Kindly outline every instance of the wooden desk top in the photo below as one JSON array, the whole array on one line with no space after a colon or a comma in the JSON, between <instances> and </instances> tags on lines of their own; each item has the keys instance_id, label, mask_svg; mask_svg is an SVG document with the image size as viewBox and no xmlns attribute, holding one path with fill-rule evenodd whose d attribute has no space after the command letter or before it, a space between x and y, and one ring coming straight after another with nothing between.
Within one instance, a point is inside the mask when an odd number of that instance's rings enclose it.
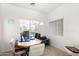
<instances>
[{"instance_id":1,"label":"wooden desk top","mask_svg":"<svg viewBox=\"0 0 79 59\"><path fill-rule=\"evenodd\" d=\"M15 48L15 52L18 52L26 49L30 47L31 46L29 46L17 45Z\"/></svg>"},{"instance_id":2,"label":"wooden desk top","mask_svg":"<svg viewBox=\"0 0 79 59\"><path fill-rule=\"evenodd\" d=\"M18 45L14 48L16 49L23 48L29 48L31 46L29 46Z\"/></svg>"}]
</instances>

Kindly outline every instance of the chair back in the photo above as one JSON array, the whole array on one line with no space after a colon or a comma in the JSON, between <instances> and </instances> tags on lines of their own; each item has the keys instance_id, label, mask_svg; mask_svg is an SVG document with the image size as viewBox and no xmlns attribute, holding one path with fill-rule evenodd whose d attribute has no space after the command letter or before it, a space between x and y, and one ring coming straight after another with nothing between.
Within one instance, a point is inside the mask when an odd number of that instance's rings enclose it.
<instances>
[{"instance_id":1,"label":"chair back","mask_svg":"<svg viewBox=\"0 0 79 59\"><path fill-rule=\"evenodd\" d=\"M29 56L38 56L43 55L43 53L45 48L45 44L42 43L42 44L35 45L31 46L29 52Z\"/></svg>"}]
</instances>

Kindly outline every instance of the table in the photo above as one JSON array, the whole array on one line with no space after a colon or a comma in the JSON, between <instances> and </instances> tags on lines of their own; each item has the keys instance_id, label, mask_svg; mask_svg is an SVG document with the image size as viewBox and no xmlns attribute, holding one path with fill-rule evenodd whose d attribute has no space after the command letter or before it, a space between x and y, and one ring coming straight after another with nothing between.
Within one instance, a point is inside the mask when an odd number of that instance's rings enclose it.
<instances>
[{"instance_id":1,"label":"table","mask_svg":"<svg viewBox=\"0 0 79 59\"><path fill-rule=\"evenodd\" d=\"M18 42L18 44L15 49L15 52L20 52L18 51L26 50L27 57L29 54L29 48L33 45L40 44L41 42L41 40L35 39L36 40L31 40L28 42Z\"/></svg>"},{"instance_id":2,"label":"table","mask_svg":"<svg viewBox=\"0 0 79 59\"><path fill-rule=\"evenodd\" d=\"M33 39L35 40L31 40L28 42L18 42L18 45L25 46L29 46L33 45L40 44L42 41L38 39Z\"/></svg>"},{"instance_id":3,"label":"table","mask_svg":"<svg viewBox=\"0 0 79 59\"><path fill-rule=\"evenodd\" d=\"M29 50L30 46L29 46L17 45L15 48L15 54L21 51L24 51L25 50L28 57L29 53L28 54Z\"/></svg>"},{"instance_id":4,"label":"table","mask_svg":"<svg viewBox=\"0 0 79 59\"><path fill-rule=\"evenodd\" d=\"M31 47L29 46L25 46L17 45L15 48L15 52L17 52L25 49Z\"/></svg>"}]
</instances>

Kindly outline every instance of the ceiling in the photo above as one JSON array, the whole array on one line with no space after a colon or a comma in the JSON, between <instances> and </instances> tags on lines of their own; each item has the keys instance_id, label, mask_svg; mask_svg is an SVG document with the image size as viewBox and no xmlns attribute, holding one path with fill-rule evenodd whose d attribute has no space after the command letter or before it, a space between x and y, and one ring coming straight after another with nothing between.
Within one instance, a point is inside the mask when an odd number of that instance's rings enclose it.
<instances>
[{"instance_id":1,"label":"ceiling","mask_svg":"<svg viewBox=\"0 0 79 59\"><path fill-rule=\"evenodd\" d=\"M30 3L12 3L12 5L17 5L15 6L22 7L32 9L38 11L46 13L49 13L54 10L58 7L62 5L62 3L35 3L35 5L30 5Z\"/></svg>"}]
</instances>

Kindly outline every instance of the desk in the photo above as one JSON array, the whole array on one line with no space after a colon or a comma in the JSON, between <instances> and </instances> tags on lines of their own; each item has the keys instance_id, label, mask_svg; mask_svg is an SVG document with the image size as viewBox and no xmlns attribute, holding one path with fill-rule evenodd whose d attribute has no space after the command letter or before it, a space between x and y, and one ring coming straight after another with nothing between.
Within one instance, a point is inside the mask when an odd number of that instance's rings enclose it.
<instances>
[{"instance_id":1,"label":"desk","mask_svg":"<svg viewBox=\"0 0 79 59\"><path fill-rule=\"evenodd\" d=\"M29 48L31 46L25 46L17 45L15 48L15 52L16 52Z\"/></svg>"},{"instance_id":2,"label":"desk","mask_svg":"<svg viewBox=\"0 0 79 59\"><path fill-rule=\"evenodd\" d=\"M26 54L28 55L29 54L29 50L30 46L38 44L42 43L41 42L41 40L35 39L36 40L31 40L28 42L18 42L18 44L15 49L15 52L20 52L18 51L26 50Z\"/></svg>"},{"instance_id":3,"label":"desk","mask_svg":"<svg viewBox=\"0 0 79 59\"><path fill-rule=\"evenodd\" d=\"M16 54L17 53L21 51L27 51L24 53L26 53L28 57L29 53L29 50L30 46L29 46L17 45L15 48L15 56Z\"/></svg>"},{"instance_id":4,"label":"desk","mask_svg":"<svg viewBox=\"0 0 79 59\"><path fill-rule=\"evenodd\" d=\"M39 44L43 41L36 39L35 40L31 40L28 42L18 42L18 45L25 46L29 46Z\"/></svg>"}]
</instances>

